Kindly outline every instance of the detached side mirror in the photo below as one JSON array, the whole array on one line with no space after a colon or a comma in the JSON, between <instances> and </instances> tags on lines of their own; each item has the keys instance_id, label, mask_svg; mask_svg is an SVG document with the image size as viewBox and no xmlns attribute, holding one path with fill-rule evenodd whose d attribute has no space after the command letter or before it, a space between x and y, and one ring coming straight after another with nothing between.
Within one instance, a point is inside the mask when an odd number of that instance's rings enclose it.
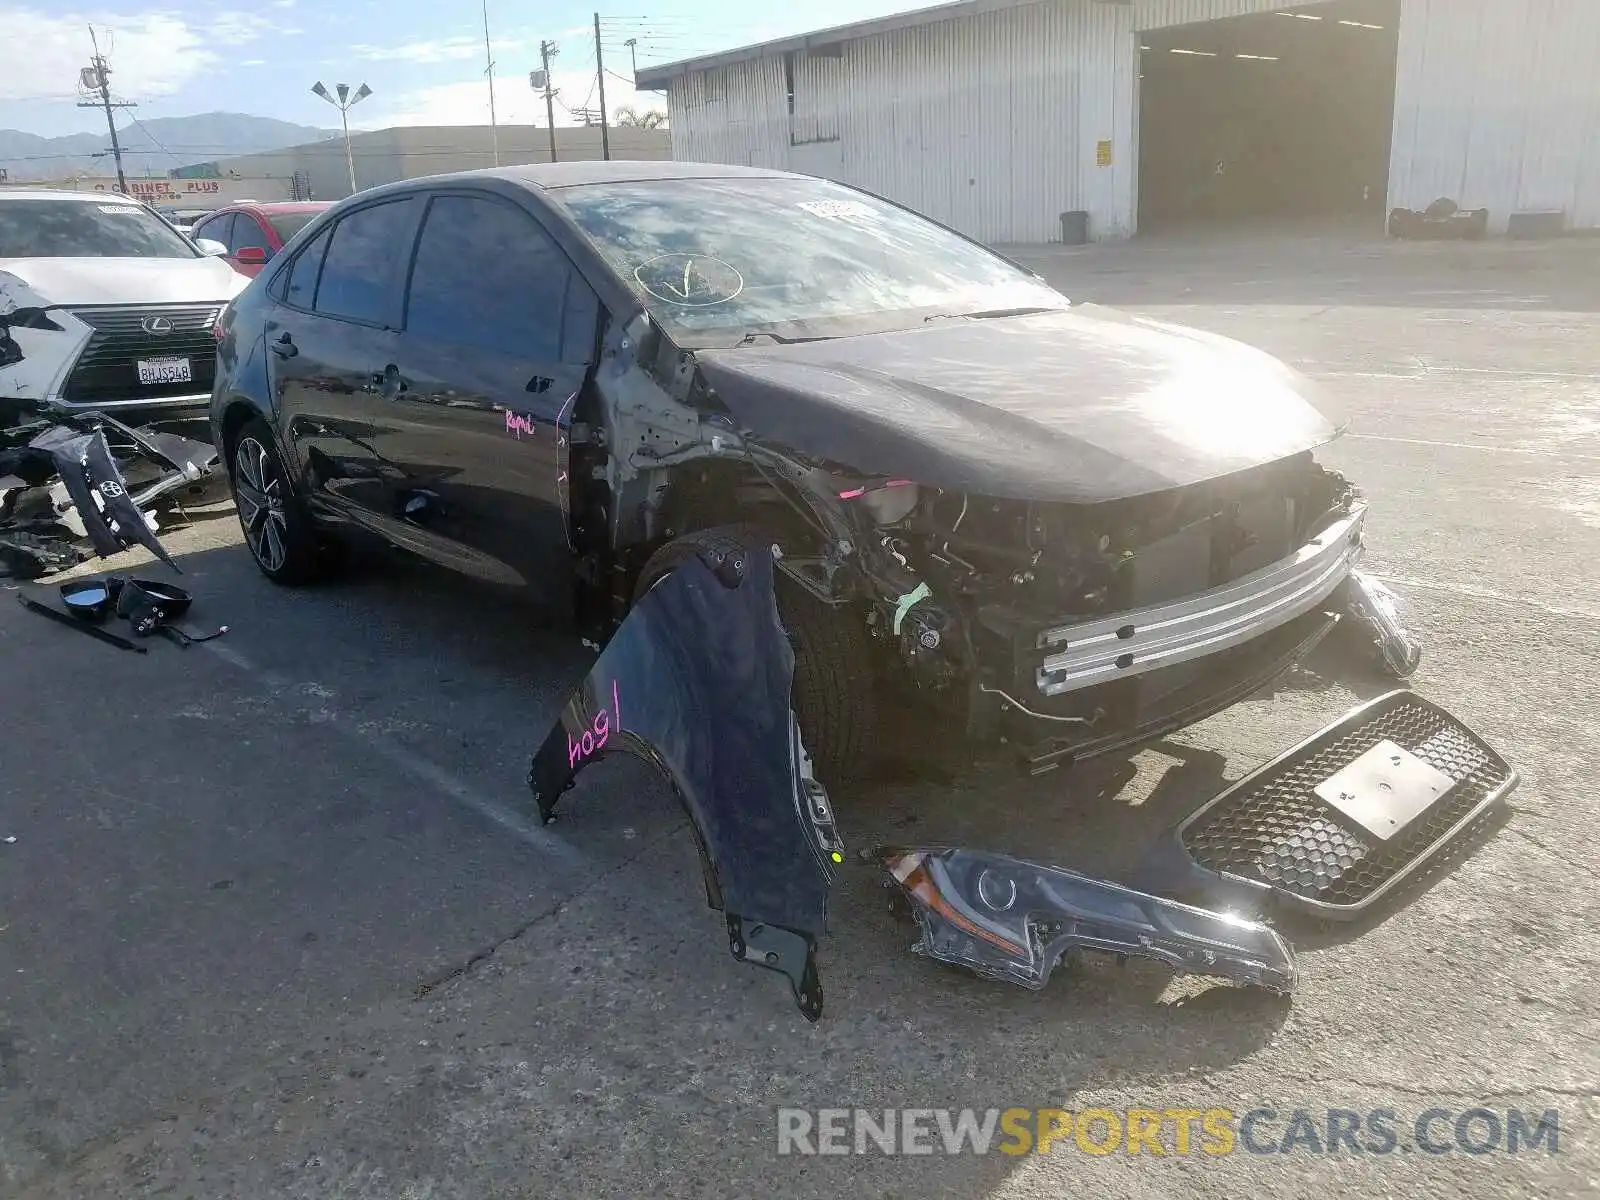
<instances>
[{"instance_id":1,"label":"detached side mirror","mask_svg":"<svg viewBox=\"0 0 1600 1200\"><path fill-rule=\"evenodd\" d=\"M215 257L227 255L227 248L225 244L212 239L201 237L194 242L203 255Z\"/></svg>"},{"instance_id":2,"label":"detached side mirror","mask_svg":"<svg viewBox=\"0 0 1600 1200\"><path fill-rule=\"evenodd\" d=\"M233 257L235 261L241 265L264 265L268 260L268 253L264 248L253 246L246 246L237 250Z\"/></svg>"}]
</instances>

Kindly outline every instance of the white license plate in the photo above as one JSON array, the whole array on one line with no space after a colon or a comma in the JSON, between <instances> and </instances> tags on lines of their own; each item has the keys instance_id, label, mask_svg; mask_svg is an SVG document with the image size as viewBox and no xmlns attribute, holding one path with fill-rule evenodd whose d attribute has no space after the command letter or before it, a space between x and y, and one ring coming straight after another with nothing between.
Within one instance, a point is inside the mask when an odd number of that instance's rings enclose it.
<instances>
[{"instance_id":1,"label":"white license plate","mask_svg":"<svg viewBox=\"0 0 1600 1200\"><path fill-rule=\"evenodd\" d=\"M186 358L162 358L146 360L135 360L140 385L154 385L192 382L192 373L190 360Z\"/></svg>"}]
</instances>

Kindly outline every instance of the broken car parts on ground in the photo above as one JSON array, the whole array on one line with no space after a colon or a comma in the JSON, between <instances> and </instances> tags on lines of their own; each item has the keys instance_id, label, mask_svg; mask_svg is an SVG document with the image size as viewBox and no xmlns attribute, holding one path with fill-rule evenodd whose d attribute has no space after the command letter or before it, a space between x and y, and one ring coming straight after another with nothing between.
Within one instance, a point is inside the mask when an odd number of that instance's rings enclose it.
<instances>
[{"instance_id":1,"label":"broken car parts on ground","mask_svg":"<svg viewBox=\"0 0 1600 1200\"><path fill-rule=\"evenodd\" d=\"M1433 858L1515 785L1516 774L1469 730L1436 706L1402 689L1366 704L1207 802L1158 843L1139 872L1144 890L998 854L962 848L877 847L872 854L899 887L920 932L915 951L991 978L1040 989L1063 955L1085 951L1154 959L1176 970L1288 993L1297 972L1289 942L1256 917L1281 907L1352 920ZM827 891L846 856L827 794L813 775L791 702L794 656L778 615L770 550L708 547L651 587L613 637L533 759L528 782L546 822L583 767L620 748L660 769L686 808L701 852L709 903L725 915L733 957L784 973L803 1015L816 1021L824 1008L816 945L826 926Z\"/></svg>"}]
</instances>

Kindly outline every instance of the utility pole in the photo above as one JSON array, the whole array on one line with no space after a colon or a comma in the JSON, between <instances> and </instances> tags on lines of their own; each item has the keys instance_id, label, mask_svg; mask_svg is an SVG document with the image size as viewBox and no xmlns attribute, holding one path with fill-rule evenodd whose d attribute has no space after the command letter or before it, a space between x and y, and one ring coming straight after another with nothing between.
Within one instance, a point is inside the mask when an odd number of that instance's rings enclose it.
<instances>
[{"instance_id":1,"label":"utility pole","mask_svg":"<svg viewBox=\"0 0 1600 1200\"><path fill-rule=\"evenodd\" d=\"M90 66L80 72L80 85L98 94L98 99L91 102L79 102L77 106L85 108L103 108L107 122L116 166L119 192L126 193L127 187L119 139L114 122L114 109L138 107L135 102L126 101L114 103L110 98L109 83L110 69L105 59L99 54L97 36L91 24L89 28L94 52Z\"/></svg>"},{"instance_id":2,"label":"utility pole","mask_svg":"<svg viewBox=\"0 0 1600 1200\"><path fill-rule=\"evenodd\" d=\"M636 81L637 73L637 60L636 56L637 38L629 38L623 43L630 51L630 60L633 74Z\"/></svg>"},{"instance_id":3,"label":"utility pole","mask_svg":"<svg viewBox=\"0 0 1600 1200\"><path fill-rule=\"evenodd\" d=\"M486 74L488 79L491 132L494 165L499 166L498 139L495 100L494 77L494 64L491 53L488 13L488 0L484 0L482 5L486 62Z\"/></svg>"},{"instance_id":4,"label":"utility pole","mask_svg":"<svg viewBox=\"0 0 1600 1200\"><path fill-rule=\"evenodd\" d=\"M553 112L553 93L550 63L559 51L555 42L541 40L540 49L544 78L544 92L549 138L550 162L557 162L557 148Z\"/></svg>"},{"instance_id":5,"label":"utility pole","mask_svg":"<svg viewBox=\"0 0 1600 1200\"><path fill-rule=\"evenodd\" d=\"M609 142L606 111L603 57L602 54L600 17L597 11L594 15L594 30L596 65L598 85L602 155L604 160L610 161Z\"/></svg>"}]
</instances>

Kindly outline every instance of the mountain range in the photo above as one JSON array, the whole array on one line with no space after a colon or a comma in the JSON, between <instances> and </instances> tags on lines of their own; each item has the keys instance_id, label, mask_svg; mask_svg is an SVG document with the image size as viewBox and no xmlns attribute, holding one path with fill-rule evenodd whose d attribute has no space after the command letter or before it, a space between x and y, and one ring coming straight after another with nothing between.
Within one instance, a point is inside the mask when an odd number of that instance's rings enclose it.
<instances>
[{"instance_id":1,"label":"mountain range","mask_svg":"<svg viewBox=\"0 0 1600 1200\"><path fill-rule=\"evenodd\" d=\"M122 110L116 114L125 174L130 177L165 176L170 169L240 154L254 153L336 136L339 132L246 114L216 112L183 117L135 121ZM82 174L110 177L116 173L108 134L83 133L47 138L21 131L0 129L0 167L10 182L66 179Z\"/></svg>"}]
</instances>

